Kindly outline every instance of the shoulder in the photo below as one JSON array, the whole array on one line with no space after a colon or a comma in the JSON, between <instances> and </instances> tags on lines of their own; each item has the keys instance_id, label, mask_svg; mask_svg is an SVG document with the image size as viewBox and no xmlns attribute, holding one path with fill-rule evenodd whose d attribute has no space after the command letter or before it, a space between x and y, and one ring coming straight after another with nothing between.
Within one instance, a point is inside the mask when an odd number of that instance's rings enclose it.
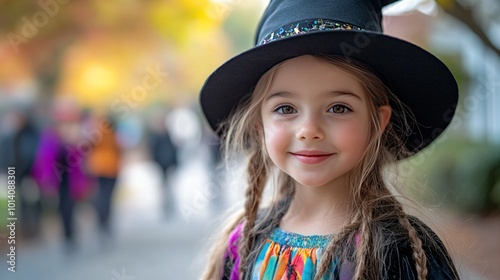
<instances>
[{"instance_id":1,"label":"shoulder","mask_svg":"<svg viewBox=\"0 0 500 280\"><path fill-rule=\"evenodd\" d=\"M237 260L239 261L238 250L238 244L241 238L243 229L245 225L244 221L241 218L239 221L234 227L231 231L227 239L227 248L225 256L227 260L228 259L232 260L233 262ZM260 224L262 223L263 216L265 215L265 210L260 210L257 215L257 220L259 225Z\"/></svg>"},{"instance_id":2,"label":"shoulder","mask_svg":"<svg viewBox=\"0 0 500 280\"><path fill-rule=\"evenodd\" d=\"M222 279L239 279L238 272L240 264L240 258L238 250L239 244L242 238L243 231L245 226L245 222L241 214L237 217L239 217L236 224L235 224L227 237L226 246L226 251L224 257L224 278ZM258 248L256 244L260 244L263 239L264 241L267 231L263 230L269 227L270 223L269 219L270 215L270 208L263 208L258 211L256 220L255 229L257 233L255 240L253 249ZM255 253L257 251L251 251Z\"/></svg>"},{"instance_id":3,"label":"shoulder","mask_svg":"<svg viewBox=\"0 0 500 280\"><path fill-rule=\"evenodd\" d=\"M243 223L240 223L232 230L228 238L227 251L227 255L232 258L235 259L239 256L237 254L238 250L238 243L241 237L241 235L243 227Z\"/></svg>"},{"instance_id":4,"label":"shoulder","mask_svg":"<svg viewBox=\"0 0 500 280\"><path fill-rule=\"evenodd\" d=\"M224 255L224 268L222 280L226 279L235 280L239 279L239 269L240 257L238 253L238 245L241 235L243 227L243 223L239 223L230 233L227 240L227 247L226 251Z\"/></svg>"},{"instance_id":5,"label":"shoulder","mask_svg":"<svg viewBox=\"0 0 500 280\"><path fill-rule=\"evenodd\" d=\"M415 262L413 258L413 249L407 232L399 223L396 219L381 222L383 226L378 230L382 230L387 242L384 242L383 253L386 266L385 273L385 279L416 279L417 275L416 271ZM451 259L442 241L435 232L419 219L413 216L408 216L410 223L415 229L420 240L427 259L427 266L429 278L434 279L458 279L458 275Z\"/></svg>"}]
</instances>

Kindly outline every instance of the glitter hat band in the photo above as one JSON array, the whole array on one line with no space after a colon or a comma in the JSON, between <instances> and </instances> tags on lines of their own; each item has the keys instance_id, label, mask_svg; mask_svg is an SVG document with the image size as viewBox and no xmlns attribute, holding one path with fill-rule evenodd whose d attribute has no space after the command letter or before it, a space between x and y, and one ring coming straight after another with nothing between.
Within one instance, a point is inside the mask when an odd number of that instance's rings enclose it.
<instances>
[{"instance_id":1,"label":"glitter hat band","mask_svg":"<svg viewBox=\"0 0 500 280\"><path fill-rule=\"evenodd\" d=\"M382 29L382 7L395 0L271 0L258 25L254 47L230 59L211 74L206 81L200 93L200 101L203 112L210 126L221 135L225 132L220 129L220 124L225 122L235 108L243 101L249 98L254 87L262 75L275 65L285 60L308 54L340 56L361 62L369 67L413 114L416 123L410 134L403 128L395 126L396 131L408 150L415 153L427 146L437 138L449 124L454 114L458 100L458 89L455 79L447 67L437 58L425 50L409 42L383 34ZM393 106L394 115L399 115L398 106Z\"/></svg>"},{"instance_id":2,"label":"glitter hat band","mask_svg":"<svg viewBox=\"0 0 500 280\"><path fill-rule=\"evenodd\" d=\"M362 31L363 29L359 27L346 23L340 23L332 20L326 19L311 19L288 24L283 26L264 37L258 45L262 45L277 40L282 39L301 34L320 31L339 30L355 30Z\"/></svg>"}]
</instances>

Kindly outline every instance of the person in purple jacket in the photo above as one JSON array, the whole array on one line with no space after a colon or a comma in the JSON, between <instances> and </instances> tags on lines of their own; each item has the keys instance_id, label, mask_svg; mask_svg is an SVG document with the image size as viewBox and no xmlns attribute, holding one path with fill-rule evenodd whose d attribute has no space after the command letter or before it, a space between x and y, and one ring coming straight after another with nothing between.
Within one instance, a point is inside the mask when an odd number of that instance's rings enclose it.
<instances>
[{"instance_id":1,"label":"person in purple jacket","mask_svg":"<svg viewBox=\"0 0 500 280\"><path fill-rule=\"evenodd\" d=\"M41 190L42 195L46 196L57 195L59 200L58 208L62 223L66 249L70 251L75 248L74 223L74 207L76 202L86 197L94 183L92 178L85 174L84 169L84 163L86 152L83 145L77 144L86 144L80 136L80 121L81 115L77 108L69 106L63 105L54 106L52 114L54 124L43 131L41 135L32 171L32 175Z\"/></svg>"}]
</instances>

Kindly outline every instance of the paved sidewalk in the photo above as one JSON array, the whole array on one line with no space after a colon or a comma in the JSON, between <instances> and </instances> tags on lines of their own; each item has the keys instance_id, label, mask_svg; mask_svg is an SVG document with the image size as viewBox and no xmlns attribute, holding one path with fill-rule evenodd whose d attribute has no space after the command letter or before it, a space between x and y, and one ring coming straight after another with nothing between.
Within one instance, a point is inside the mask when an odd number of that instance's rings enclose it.
<instances>
[{"instance_id":1,"label":"paved sidewalk","mask_svg":"<svg viewBox=\"0 0 500 280\"><path fill-rule=\"evenodd\" d=\"M186 223L182 220L177 220L169 223L146 224L135 229L118 235L112 244L103 245L99 243L99 238L90 233L80 239L79 247L72 253L65 252L57 240L48 241L43 244L34 244L23 246L17 251L17 271L13 273L7 271L5 263L0 271L0 279L17 280L17 279L28 280L35 279L46 280L116 280L199 279L206 257L207 238L211 236L214 226L206 222Z\"/></svg>"}]
</instances>

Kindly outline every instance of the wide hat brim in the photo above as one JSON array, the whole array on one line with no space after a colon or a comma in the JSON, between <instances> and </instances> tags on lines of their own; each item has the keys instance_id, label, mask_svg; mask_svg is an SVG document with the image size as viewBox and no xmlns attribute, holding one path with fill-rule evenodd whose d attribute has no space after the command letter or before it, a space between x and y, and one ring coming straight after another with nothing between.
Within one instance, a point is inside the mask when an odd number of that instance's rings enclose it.
<instances>
[{"instance_id":1,"label":"wide hat brim","mask_svg":"<svg viewBox=\"0 0 500 280\"><path fill-rule=\"evenodd\" d=\"M416 121L416 126L410 134L402 131L397 126L396 129L409 151L415 153L427 146L442 133L449 124L454 114L458 100L458 89L456 81L448 68L436 57L422 48L410 43L384 34L367 31L337 30L301 34L257 46L230 59L209 76L200 92L200 104L210 126L220 134L219 125L226 119L242 100L249 97L254 87L262 75L276 64L294 57L310 54L327 54L343 56L348 59L354 59L366 64L376 73L391 90L411 111Z\"/></svg>"}]
</instances>

